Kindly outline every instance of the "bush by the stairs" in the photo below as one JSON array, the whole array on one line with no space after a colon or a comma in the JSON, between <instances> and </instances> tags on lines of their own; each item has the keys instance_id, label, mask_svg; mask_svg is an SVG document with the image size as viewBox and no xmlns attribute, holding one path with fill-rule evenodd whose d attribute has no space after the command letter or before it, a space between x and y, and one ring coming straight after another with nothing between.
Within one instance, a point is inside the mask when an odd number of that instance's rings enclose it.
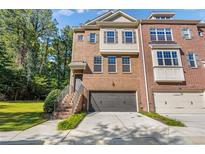
<instances>
[{"instance_id":1,"label":"bush by the stairs","mask_svg":"<svg viewBox=\"0 0 205 154\"><path fill-rule=\"evenodd\" d=\"M59 102L57 102L57 97L59 96L61 91L58 89L54 89L56 90L52 90L48 95L45 100L44 105L43 109L44 107L44 112L48 113L52 113L54 110L54 105Z\"/></svg>"},{"instance_id":2,"label":"bush by the stairs","mask_svg":"<svg viewBox=\"0 0 205 154\"><path fill-rule=\"evenodd\" d=\"M58 129L60 130L64 130L73 129L77 127L78 125L83 119L86 115L86 113L84 112L80 112L82 113L78 113L71 116L63 121L59 122L58 125Z\"/></svg>"}]
</instances>

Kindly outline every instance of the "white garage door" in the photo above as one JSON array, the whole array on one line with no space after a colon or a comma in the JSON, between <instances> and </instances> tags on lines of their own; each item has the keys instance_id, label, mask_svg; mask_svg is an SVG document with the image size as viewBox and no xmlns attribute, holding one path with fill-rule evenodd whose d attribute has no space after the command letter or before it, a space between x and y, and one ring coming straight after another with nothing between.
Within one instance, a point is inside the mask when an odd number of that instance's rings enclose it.
<instances>
[{"instance_id":1,"label":"white garage door","mask_svg":"<svg viewBox=\"0 0 205 154\"><path fill-rule=\"evenodd\" d=\"M157 113L205 113L205 94L203 93L154 93L155 108Z\"/></svg>"}]
</instances>

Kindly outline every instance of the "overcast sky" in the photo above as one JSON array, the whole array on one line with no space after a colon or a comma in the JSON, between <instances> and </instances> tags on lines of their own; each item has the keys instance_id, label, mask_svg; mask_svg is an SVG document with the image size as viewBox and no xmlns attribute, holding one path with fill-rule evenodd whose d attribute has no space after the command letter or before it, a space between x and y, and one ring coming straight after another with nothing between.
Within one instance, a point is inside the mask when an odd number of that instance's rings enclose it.
<instances>
[{"instance_id":1,"label":"overcast sky","mask_svg":"<svg viewBox=\"0 0 205 154\"><path fill-rule=\"evenodd\" d=\"M96 10L92 9L88 10L89 9L82 9L72 10L66 9L68 10L53 10L53 18L57 19L60 28L62 28L66 26L67 25L74 26L78 26L83 23L98 16L107 11L109 11L107 9L101 10ZM137 19L145 19L149 16L152 11L171 11L176 13L175 17L173 18L178 19L194 19L205 20L205 9L201 10L180 10L182 9L174 10L167 9L165 10L160 10L140 9L132 10L127 9L123 9L121 10L136 18Z\"/></svg>"}]
</instances>

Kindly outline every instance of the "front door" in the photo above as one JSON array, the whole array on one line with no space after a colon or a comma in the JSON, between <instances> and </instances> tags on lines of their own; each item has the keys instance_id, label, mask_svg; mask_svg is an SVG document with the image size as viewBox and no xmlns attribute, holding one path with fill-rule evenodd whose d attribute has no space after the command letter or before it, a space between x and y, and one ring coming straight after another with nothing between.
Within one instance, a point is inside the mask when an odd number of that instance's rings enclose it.
<instances>
[{"instance_id":1,"label":"front door","mask_svg":"<svg viewBox=\"0 0 205 154\"><path fill-rule=\"evenodd\" d=\"M75 77L75 84L74 88L75 86L75 92L76 90L77 92L80 87L82 80L82 76L84 75L80 74L76 74Z\"/></svg>"}]
</instances>

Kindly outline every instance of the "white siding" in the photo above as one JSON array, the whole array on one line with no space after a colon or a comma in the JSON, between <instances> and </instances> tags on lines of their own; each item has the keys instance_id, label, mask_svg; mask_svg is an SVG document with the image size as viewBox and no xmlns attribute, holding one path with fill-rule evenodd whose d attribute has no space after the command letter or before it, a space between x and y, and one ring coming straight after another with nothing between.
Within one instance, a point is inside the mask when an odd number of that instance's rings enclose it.
<instances>
[{"instance_id":1,"label":"white siding","mask_svg":"<svg viewBox=\"0 0 205 154\"><path fill-rule=\"evenodd\" d=\"M179 50L166 50L169 51L176 51L177 53L178 61L179 65L177 66L158 66L157 55L157 51L167 51L162 49L161 49L159 50L152 50L152 55L153 69L155 82L178 82L185 81L184 74L183 70L182 65L181 59L180 52Z\"/></svg>"},{"instance_id":2,"label":"white siding","mask_svg":"<svg viewBox=\"0 0 205 154\"><path fill-rule=\"evenodd\" d=\"M156 82L176 82L185 81L184 77L183 68L172 68L156 67L158 68L154 68L154 78Z\"/></svg>"}]
</instances>

